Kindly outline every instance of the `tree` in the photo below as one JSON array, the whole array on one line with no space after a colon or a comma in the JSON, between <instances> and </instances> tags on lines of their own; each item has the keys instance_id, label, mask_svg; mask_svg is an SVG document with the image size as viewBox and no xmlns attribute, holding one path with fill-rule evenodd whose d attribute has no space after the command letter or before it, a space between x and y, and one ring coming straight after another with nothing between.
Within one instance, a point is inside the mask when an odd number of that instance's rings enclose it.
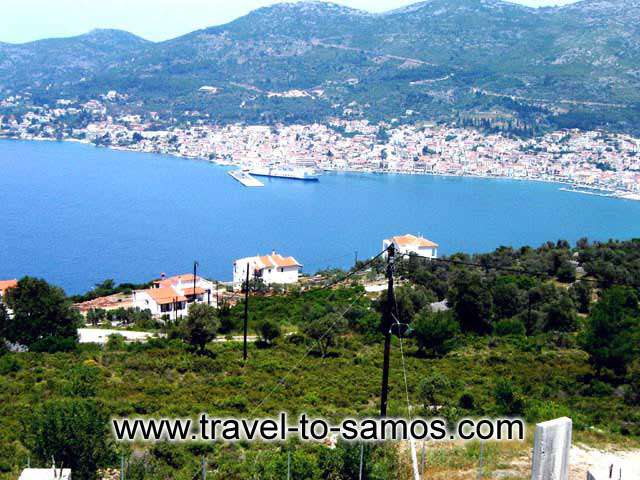
<instances>
[{"instance_id":1,"label":"tree","mask_svg":"<svg viewBox=\"0 0 640 480\"><path fill-rule=\"evenodd\" d=\"M0 302L0 343L4 343L1 341L6 338L6 331L10 322L10 317L4 303Z\"/></svg>"},{"instance_id":2,"label":"tree","mask_svg":"<svg viewBox=\"0 0 640 480\"><path fill-rule=\"evenodd\" d=\"M432 302L436 300L432 292L424 287L420 286L403 286L395 289L395 303L394 308L396 309L398 321L404 324L410 324L416 314ZM385 291L381 296L377 306L379 312L384 312L386 307L387 299L387 295Z\"/></svg>"},{"instance_id":3,"label":"tree","mask_svg":"<svg viewBox=\"0 0 640 480\"><path fill-rule=\"evenodd\" d=\"M601 299L594 306L589 316L583 340L583 346L589 354L592 363L600 374L606 368L618 375L624 375L632 361L640 355L640 309L637 296L634 290L628 287L615 286L603 292Z\"/></svg>"},{"instance_id":4,"label":"tree","mask_svg":"<svg viewBox=\"0 0 640 480\"><path fill-rule=\"evenodd\" d=\"M77 329L81 322L80 314L72 308L72 304L66 297L62 289L49 285L46 281L30 277L25 277L18 282L18 286L7 291L7 304L13 311L13 317L4 322L3 335L7 340L29 346L42 341L57 339L72 339L77 340Z\"/></svg>"},{"instance_id":5,"label":"tree","mask_svg":"<svg viewBox=\"0 0 640 480\"><path fill-rule=\"evenodd\" d=\"M524 412L525 402L520 390L514 385L513 381L506 378L501 378L496 383L494 392L496 403L497 404L501 414L510 415L520 415Z\"/></svg>"},{"instance_id":6,"label":"tree","mask_svg":"<svg viewBox=\"0 0 640 480\"><path fill-rule=\"evenodd\" d=\"M450 398L452 384L448 377L440 373L435 373L422 379L418 385L419 397L423 403L425 410L433 412L440 407L445 406Z\"/></svg>"},{"instance_id":7,"label":"tree","mask_svg":"<svg viewBox=\"0 0 640 480\"><path fill-rule=\"evenodd\" d=\"M184 331L184 337L188 343L192 345L200 353L204 353L206 344L215 338L219 326L219 322L215 308L205 304L192 304L189 308L189 312L183 327Z\"/></svg>"},{"instance_id":8,"label":"tree","mask_svg":"<svg viewBox=\"0 0 640 480\"><path fill-rule=\"evenodd\" d=\"M314 319L303 326L303 333L316 342L320 350L322 357L324 358L329 348L335 345L336 337L343 331L346 326L346 322L342 316L336 313L330 313L330 314Z\"/></svg>"},{"instance_id":9,"label":"tree","mask_svg":"<svg viewBox=\"0 0 640 480\"><path fill-rule=\"evenodd\" d=\"M83 480L96 480L98 468L104 467L113 460L113 449L109 439L108 425L109 415L101 404L93 400L73 398L46 402L37 409L27 422L25 443L30 449L32 454L43 464L49 464L53 457L57 464L72 470L74 479Z\"/></svg>"},{"instance_id":10,"label":"tree","mask_svg":"<svg viewBox=\"0 0 640 480\"><path fill-rule=\"evenodd\" d=\"M96 326L106 320L107 314L106 310L102 309L92 309L87 312L86 319L89 324Z\"/></svg>"},{"instance_id":11,"label":"tree","mask_svg":"<svg viewBox=\"0 0 640 480\"><path fill-rule=\"evenodd\" d=\"M463 332L471 332L479 334L484 334L489 333L491 326L491 322L493 310L493 299L490 291L480 275L476 272L471 272L464 269L454 277L448 296L448 303L454 311Z\"/></svg>"},{"instance_id":12,"label":"tree","mask_svg":"<svg viewBox=\"0 0 640 480\"><path fill-rule=\"evenodd\" d=\"M495 310L495 315L496 319L505 319L513 317L522 311L525 307L525 300L523 292L518 287L515 281L509 281L509 278L499 279L499 280L493 289L493 299Z\"/></svg>"},{"instance_id":13,"label":"tree","mask_svg":"<svg viewBox=\"0 0 640 480\"><path fill-rule=\"evenodd\" d=\"M629 366L627 375L627 379L629 386L626 396L627 402L633 405L640 405L640 358L638 358Z\"/></svg>"},{"instance_id":14,"label":"tree","mask_svg":"<svg viewBox=\"0 0 640 480\"><path fill-rule=\"evenodd\" d=\"M545 332L554 331L566 332L575 331L577 327L577 320L574 303L567 294L563 295L557 300L546 306L546 316L544 328Z\"/></svg>"},{"instance_id":15,"label":"tree","mask_svg":"<svg viewBox=\"0 0 640 480\"><path fill-rule=\"evenodd\" d=\"M430 308L424 308L415 318L413 324L414 332L418 345L420 353L425 353L434 356L440 356L448 352L452 346L452 341L460 331L460 327L457 321L453 316L451 312L432 312Z\"/></svg>"},{"instance_id":16,"label":"tree","mask_svg":"<svg viewBox=\"0 0 640 480\"><path fill-rule=\"evenodd\" d=\"M265 344L270 344L272 341L281 336L281 332L280 325L272 319L265 319L258 322L256 326L256 332L261 342Z\"/></svg>"},{"instance_id":17,"label":"tree","mask_svg":"<svg viewBox=\"0 0 640 480\"><path fill-rule=\"evenodd\" d=\"M588 282L584 281L579 281L572 285L569 291L580 313L588 313L590 308L593 292L593 288Z\"/></svg>"},{"instance_id":18,"label":"tree","mask_svg":"<svg viewBox=\"0 0 640 480\"><path fill-rule=\"evenodd\" d=\"M560 264L557 270L556 274L559 281L565 283L573 283L576 279L576 267L572 263L567 260L563 260Z\"/></svg>"}]
</instances>

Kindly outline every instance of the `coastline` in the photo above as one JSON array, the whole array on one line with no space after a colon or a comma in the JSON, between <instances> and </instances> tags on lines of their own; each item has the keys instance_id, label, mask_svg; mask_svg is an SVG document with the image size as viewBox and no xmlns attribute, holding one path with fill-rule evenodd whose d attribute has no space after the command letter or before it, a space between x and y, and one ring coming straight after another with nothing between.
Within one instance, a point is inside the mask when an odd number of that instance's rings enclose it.
<instances>
[{"instance_id":1,"label":"coastline","mask_svg":"<svg viewBox=\"0 0 640 480\"><path fill-rule=\"evenodd\" d=\"M573 188L564 187L559 189L564 192L598 196L623 200L640 201L640 193L629 191L621 191L601 190L597 193L584 189L597 189L597 187L581 186L562 178L519 177L502 175L490 175L459 173L441 173L437 172L405 171L342 169L325 169L323 171L334 173L348 173L382 175L406 175L427 176L449 178L470 178L492 180L511 180L527 182L536 182L569 186ZM102 146L96 145L87 139L69 138L60 139L43 137L33 137L25 138L5 136L0 135L0 140L34 141L43 142L69 142L78 143L96 148L103 148L134 153L148 153L171 156L177 158L201 161L220 166L232 167L241 166L241 162L221 162L198 156L182 155L177 153L145 151L116 145Z\"/></svg>"}]
</instances>

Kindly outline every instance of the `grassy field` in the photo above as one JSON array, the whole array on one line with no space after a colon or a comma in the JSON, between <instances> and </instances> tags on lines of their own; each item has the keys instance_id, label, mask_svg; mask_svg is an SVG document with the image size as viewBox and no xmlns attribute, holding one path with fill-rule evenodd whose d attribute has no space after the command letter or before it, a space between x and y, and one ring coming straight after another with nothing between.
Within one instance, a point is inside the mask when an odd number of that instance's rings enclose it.
<instances>
[{"instance_id":1,"label":"grassy field","mask_svg":"<svg viewBox=\"0 0 640 480\"><path fill-rule=\"evenodd\" d=\"M114 416L129 415L184 417L206 412L213 416L256 416L274 415L283 410L293 415L303 412L336 420L348 416L374 415L378 412L382 348L380 344L365 342L359 335L346 335L326 358L320 358L307 343L295 345L295 338L281 340L269 349L251 345L249 361L243 364L241 344L233 343L211 345L209 356L195 355L178 341L162 341L113 349L84 346L77 352L52 354L28 353L6 355L1 362L0 392L2 425L0 434L2 478L14 478L17 467L26 463L28 453L21 443L22 420L29 416L34 407L45 400L64 397L68 389L72 367L80 363L97 366L101 373L97 397ZM511 380L524 403L524 415L529 423L567 415L574 419L578 439L596 445L612 444L638 446L637 437L622 434L619 426L636 414L620 398L596 392L582 380L591 373L587 355L579 349L556 347L551 336L532 338L469 338L444 358L428 359L418 356L412 341L404 341L410 399L415 411L423 410L417 389L420 379L439 371L452 381L451 391L443 392L452 418L468 415L497 415L506 413L495 397L496 382L504 378ZM244 478L257 452L278 450L274 445L240 445L203 449L214 466L213 478ZM473 444L428 446L425 466L434 473L475 471L479 461L479 446ZM527 455L531 441L524 443L487 444L484 461L486 473L503 468L512 461ZM187 478L200 461L196 446L166 446L173 454L155 452L156 457L172 467L174 478ZM400 349L396 338L392 349L389 414L399 416L407 414ZM397 468L402 476L408 475L408 457L400 454L398 463L386 462L384 468ZM459 400L463 393L473 398L473 408L461 408ZM298 445L293 447L304 451L325 447ZM138 453L146 447L138 445L134 448Z\"/></svg>"}]
</instances>

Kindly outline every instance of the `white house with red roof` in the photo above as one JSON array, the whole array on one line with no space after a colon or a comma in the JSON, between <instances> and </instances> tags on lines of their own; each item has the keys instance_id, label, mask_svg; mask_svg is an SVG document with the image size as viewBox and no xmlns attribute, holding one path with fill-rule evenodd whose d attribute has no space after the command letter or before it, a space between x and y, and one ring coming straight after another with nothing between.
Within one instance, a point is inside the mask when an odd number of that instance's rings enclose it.
<instances>
[{"instance_id":1,"label":"white house with red roof","mask_svg":"<svg viewBox=\"0 0 640 480\"><path fill-rule=\"evenodd\" d=\"M17 287L18 282L15 278L11 280L0 280L0 303L4 297L6 293L10 288L14 288Z\"/></svg>"},{"instance_id":2,"label":"white house with red roof","mask_svg":"<svg viewBox=\"0 0 640 480\"><path fill-rule=\"evenodd\" d=\"M285 257L273 251L270 255L260 255L238 259L233 263L233 280L234 288L240 288L246 279L247 269L249 267L249 276L250 280L262 280L266 285L279 284L293 284L298 282L300 270L302 266L293 256Z\"/></svg>"},{"instance_id":3,"label":"white house with red roof","mask_svg":"<svg viewBox=\"0 0 640 480\"><path fill-rule=\"evenodd\" d=\"M417 236L410 234L399 236L394 236L388 239L383 240L383 249L386 250L392 244L394 245L396 254L405 256L406 255L414 255L429 258L437 258L438 254L438 244L421 236Z\"/></svg>"},{"instance_id":4,"label":"white house with red roof","mask_svg":"<svg viewBox=\"0 0 640 480\"><path fill-rule=\"evenodd\" d=\"M205 303L215 306L216 301L215 292L215 285L210 281L199 276L195 276L195 290L193 274L186 274L169 277L162 274L161 278L153 282L153 286L148 289L134 291L132 295L132 307L144 310L150 310L153 315L159 317L167 315L173 320L187 315L189 306L196 303Z\"/></svg>"}]
</instances>

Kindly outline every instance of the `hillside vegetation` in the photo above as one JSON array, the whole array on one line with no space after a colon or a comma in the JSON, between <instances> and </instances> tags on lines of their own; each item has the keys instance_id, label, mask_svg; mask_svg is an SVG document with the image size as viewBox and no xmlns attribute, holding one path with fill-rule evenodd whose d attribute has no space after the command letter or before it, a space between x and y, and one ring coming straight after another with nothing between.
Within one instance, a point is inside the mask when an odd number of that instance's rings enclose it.
<instances>
[{"instance_id":1,"label":"hillside vegetation","mask_svg":"<svg viewBox=\"0 0 640 480\"><path fill-rule=\"evenodd\" d=\"M640 3L636 0L584 0L565 7L533 9L498 0L430 0L379 15L322 2L283 3L259 9L230 23L201 30L161 43L148 42L126 32L96 31L74 38L45 40L20 45L0 44L0 94L29 92L38 103L51 102L58 98L90 99L114 89L129 96L125 108L139 112L159 112L176 118L194 110L216 122L243 121L257 123L321 121L329 116L364 117L373 120L457 120L461 117L517 119L529 126L550 127L610 128L637 132L637 118L640 111ZM288 95L292 90L303 91L303 95ZM199 90L205 85L218 90Z\"/></svg>"},{"instance_id":2,"label":"hillside vegetation","mask_svg":"<svg viewBox=\"0 0 640 480\"><path fill-rule=\"evenodd\" d=\"M205 456L212 478L283 478L286 474L288 452L292 452L293 478L353 478L359 466L360 445L339 444L335 451L316 444L195 444L113 445L105 426L110 415L187 417L197 415L258 417L285 412L337 419L378 414L382 357L380 314L386 308L384 298L365 293L361 284L385 271L382 260L363 269L340 286L268 295L255 293L250 300L250 327L262 340L250 346L248 363L243 364L241 343L200 343L202 338L222 337L240 331L244 305L194 313L186 320L163 327L169 338L127 346L115 337L105 348L23 336L22 342L32 344L31 352L5 353L0 357L0 467L3 478L12 479L28 458L43 465L52 455L70 465L85 465L81 478L94 478L88 465L116 467L122 453L128 460L128 479L190 479L198 472L201 455ZM565 415L573 418L576 441L637 447L640 437L640 240L591 244L583 239L575 248L562 241L531 249L501 248L491 253L472 257L461 254L435 261L413 258L399 262L396 269L396 314L412 327L393 337L389 415L407 416L402 351L405 356L408 391L414 414L432 416L436 404L438 413L452 422L466 416L520 415L530 424ZM48 291L37 281L26 278L7 299L17 315L14 321L0 312L0 330L5 338L16 341L12 323L39 309L39 303L22 298L26 289L42 288L51 315L71 316L57 290ZM409 478L406 450L391 443L366 447L366 478ZM442 474L476 469L479 459L478 444L430 447L426 468ZM488 444L484 460L487 474L527 455L531 444ZM431 303L446 298L450 311L432 311ZM66 330L43 330L50 337L67 335ZM87 444L102 445L99 451L85 448ZM70 438L83 440L71 450Z\"/></svg>"}]
</instances>

